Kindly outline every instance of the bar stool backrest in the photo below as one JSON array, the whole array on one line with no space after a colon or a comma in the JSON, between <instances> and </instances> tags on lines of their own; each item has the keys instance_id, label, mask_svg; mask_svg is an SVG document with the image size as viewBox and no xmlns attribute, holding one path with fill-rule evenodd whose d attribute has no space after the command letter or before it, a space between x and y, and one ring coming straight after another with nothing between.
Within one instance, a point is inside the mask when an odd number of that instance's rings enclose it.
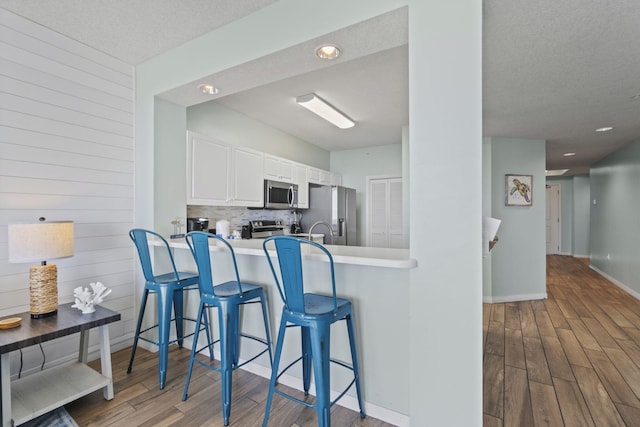
<instances>
[{"instance_id":1,"label":"bar stool backrest","mask_svg":"<svg viewBox=\"0 0 640 427\"><path fill-rule=\"evenodd\" d=\"M227 250L231 257L233 263L235 279L241 299L243 294L241 286L235 253L232 247L227 241L220 237L210 233L197 231L187 233L185 239L193 255L198 268L199 278L199 289L202 294L207 294L215 296L214 279L211 264L210 242L212 239L223 243L222 248Z\"/></svg>"},{"instance_id":2,"label":"bar stool backrest","mask_svg":"<svg viewBox=\"0 0 640 427\"><path fill-rule=\"evenodd\" d=\"M138 253L144 276L146 281L153 282L157 276L154 272L153 262L151 260L150 251L148 241L148 236L151 235L163 243L166 251L166 255L170 261L174 276L176 281L179 280L179 276L176 267L173 256L167 241L159 234L155 232L145 229L137 228L129 231L129 235L134 243Z\"/></svg>"},{"instance_id":3,"label":"bar stool backrest","mask_svg":"<svg viewBox=\"0 0 640 427\"><path fill-rule=\"evenodd\" d=\"M314 251L317 255L325 254L330 266L330 271L333 302L333 310L337 311L335 278L333 258L329 252L324 246L309 240L286 236L275 236L266 239L263 243L263 249L265 253L282 299L286 307L291 311L299 313L307 314L304 307L304 296L305 292L303 276L303 272L302 245L309 245L320 250L320 253ZM276 251L282 284L280 282L270 255L268 251L268 247L272 241Z\"/></svg>"}]
</instances>

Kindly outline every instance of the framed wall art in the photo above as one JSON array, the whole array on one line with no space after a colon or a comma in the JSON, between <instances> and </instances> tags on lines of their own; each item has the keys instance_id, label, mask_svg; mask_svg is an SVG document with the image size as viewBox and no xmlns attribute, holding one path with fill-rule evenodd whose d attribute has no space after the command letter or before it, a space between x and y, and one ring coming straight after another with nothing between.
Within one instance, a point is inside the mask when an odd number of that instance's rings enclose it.
<instances>
[{"instance_id":1,"label":"framed wall art","mask_svg":"<svg viewBox=\"0 0 640 427\"><path fill-rule=\"evenodd\" d=\"M532 198L532 189L533 177L532 175L512 174L505 174L505 206L532 206L533 201Z\"/></svg>"}]
</instances>

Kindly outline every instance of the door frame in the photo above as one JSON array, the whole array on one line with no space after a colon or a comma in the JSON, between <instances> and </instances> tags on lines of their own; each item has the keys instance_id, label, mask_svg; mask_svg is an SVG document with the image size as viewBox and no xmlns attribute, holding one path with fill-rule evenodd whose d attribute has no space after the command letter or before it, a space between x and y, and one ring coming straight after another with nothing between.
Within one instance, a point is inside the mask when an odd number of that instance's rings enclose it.
<instances>
[{"instance_id":1,"label":"door frame","mask_svg":"<svg viewBox=\"0 0 640 427\"><path fill-rule=\"evenodd\" d=\"M553 252L548 252L546 249L546 237L545 240L545 252L548 254L561 254L562 237L561 202L561 185L558 183L546 183L545 191L552 190L556 188L558 197L557 204L557 212L556 212L558 220L557 235L557 240L558 244L557 247L557 251ZM547 196L546 198L547 193L545 192L545 203ZM546 231L546 224L545 222L545 233ZM546 218L546 211L545 216Z\"/></svg>"}]
</instances>

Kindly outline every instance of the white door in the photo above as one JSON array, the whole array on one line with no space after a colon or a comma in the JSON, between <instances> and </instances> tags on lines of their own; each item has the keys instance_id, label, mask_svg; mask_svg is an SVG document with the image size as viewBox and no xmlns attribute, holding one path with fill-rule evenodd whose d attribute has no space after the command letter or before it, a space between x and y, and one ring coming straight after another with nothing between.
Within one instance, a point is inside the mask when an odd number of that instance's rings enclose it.
<instances>
[{"instance_id":1,"label":"white door","mask_svg":"<svg viewBox=\"0 0 640 427\"><path fill-rule=\"evenodd\" d=\"M546 186L546 254L560 254L560 184L551 184Z\"/></svg>"},{"instance_id":2,"label":"white door","mask_svg":"<svg viewBox=\"0 0 640 427\"><path fill-rule=\"evenodd\" d=\"M368 179L367 198L367 246L375 247L396 248L404 248L402 201L402 179L397 177L376 177Z\"/></svg>"}]
</instances>

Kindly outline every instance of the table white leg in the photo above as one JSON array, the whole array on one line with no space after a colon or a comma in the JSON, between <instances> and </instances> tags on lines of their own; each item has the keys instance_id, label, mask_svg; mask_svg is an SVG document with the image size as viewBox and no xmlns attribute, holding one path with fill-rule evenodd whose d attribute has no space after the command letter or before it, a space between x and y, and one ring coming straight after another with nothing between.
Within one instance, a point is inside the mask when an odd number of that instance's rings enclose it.
<instances>
[{"instance_id":1,"label":"table white leg","mask_svg":"<svg viewBox=\"0 0 640 427\"><path fill-rule=\"evenodd\" d=\"M10 376L10 364L9 353L3 353L0 358L0 371L1 393L1 403L2 423L2 427L12 427L11 379Z\"/></svg>"},{"instance_id":2,"label":"table white leg","mask_svg":"<svg viewBox=\"0 0 640 427\"><path fill-rule=\"evenodd\" d=\"M109 330L109 325L103 325L99 327L100 339L101 374L110 380L109 384L105 386L103 394L106 400L112 400L114 396L112 371L110 345Z\"/></svg>"}]
</instances>

